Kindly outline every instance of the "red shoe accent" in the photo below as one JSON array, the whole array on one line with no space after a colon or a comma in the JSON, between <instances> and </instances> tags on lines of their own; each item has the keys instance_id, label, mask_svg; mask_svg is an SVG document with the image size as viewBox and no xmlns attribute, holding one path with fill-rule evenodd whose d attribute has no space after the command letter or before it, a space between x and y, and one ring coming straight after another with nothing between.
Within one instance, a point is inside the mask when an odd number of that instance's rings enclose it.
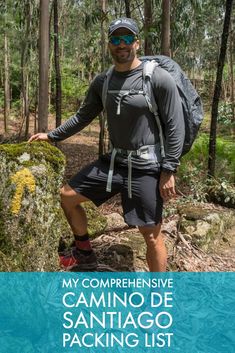
<instances>
[{"instance_id":1,"label":"red shoe accent","mask_svg":"<svg viewBox=\"0 0 235 353\"><path fill-rule=\"evenodd\" d=\"M87 255L82 254L77 248L72 248L66 251L65 251L59 255L60 266L66 270L73 270L71 269L77 270L77 271L81 269L88 270L92 269L93 270L97 268L97 261L95 253L94 254L93 250L91 254L86 256Z\"/></svg>"}]
</instances>

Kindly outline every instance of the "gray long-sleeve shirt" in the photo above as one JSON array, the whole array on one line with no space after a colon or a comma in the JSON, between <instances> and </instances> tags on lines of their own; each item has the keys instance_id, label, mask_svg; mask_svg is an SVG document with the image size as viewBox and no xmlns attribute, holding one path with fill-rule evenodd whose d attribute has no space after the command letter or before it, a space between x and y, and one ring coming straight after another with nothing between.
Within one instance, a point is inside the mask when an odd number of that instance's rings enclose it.
<instances>
[{"instance_id":1,"label":"gray long-sleeve shirt","mask_svg":"<svg viewBox=\"0 0 235 353\"><path fill-rule=\"evenodd\" d=\"M120 98L120 91L132 90L141 91L143 87L143 63L136 68L127 72L120 72L114 71L109 83L106 107L108 127L111 141L114 147L126 150L134 150L146 145L154 145L159 143L159 135L157 126L154 115L149 110L146 100L142 94L137 94L125 96L121 101L120 114L116 111ZM144 160L138 161L138 157L133 157L133 167L150 168L154 168L161 166L165 169L174 171L178 167L184 139L184 122L181 101L175 82L169 73L160 67L156 67L152 76L153 90L162 124L165 137L165 158L161 161L155 163ZM61 141L80 131L86 126L103 110L102 99L102 88L105 77L105 72L97 76L91 84L84 102L78 112L58 128L50 132L48 135L53 141ZM121 164L126 164L126 160L122 160Z\"/></svg>"}]
</instances>

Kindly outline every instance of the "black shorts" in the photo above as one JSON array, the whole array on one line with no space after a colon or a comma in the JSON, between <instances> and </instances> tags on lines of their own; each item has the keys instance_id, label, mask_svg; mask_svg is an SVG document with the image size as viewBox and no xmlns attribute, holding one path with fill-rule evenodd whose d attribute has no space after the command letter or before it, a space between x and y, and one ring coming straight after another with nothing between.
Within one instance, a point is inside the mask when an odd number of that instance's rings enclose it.
<instances>
[{"instance_id":1,"label":"black shorts","mask_svg":"<svg viewBox=\"0 0 235 353\"><path fill-rule=\"evenodd\" d=\"M119 193L121 194L122 205L125 222L129 225L134 226L152 226L158 224L162 219L163 200L162 199L159 192L159 180L160 172L152 171L150 170L132 169L132 183L131 187L132 193L132 198L128 198L128 168L124 166L120 166L115 162L112 184L112 189L110 193L106 191L107 178L109 169L109 162L100 158L84 168L75 175L68 183L70 187L93 202L97 206L99 206L113 196Z\"/></svg>"}]
</instances>

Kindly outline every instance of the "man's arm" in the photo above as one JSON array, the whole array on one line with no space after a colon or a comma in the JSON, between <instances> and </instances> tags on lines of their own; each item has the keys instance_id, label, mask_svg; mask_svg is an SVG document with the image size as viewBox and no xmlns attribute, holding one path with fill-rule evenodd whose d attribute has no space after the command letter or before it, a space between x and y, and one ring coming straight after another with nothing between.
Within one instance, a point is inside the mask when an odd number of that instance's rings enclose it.
<instances>
[{"instance_id":1,"label":"man's arm","mask_svg":"<svg viewBox=\"0 0 235 353\"><path fill-rule=\"evenodd\" d=\"M71 136L80 131L85 127L91 123L91 122L103 109L102 101L100 95L102 84L103 76L99 75L94 80L91 84L85 99L82 105L76 114L68 119L68 120L57 128L48 133L39 133L32 136L29 140L29 142L36 141L61 141Z\"/></svg>"},{"instance_id":2,"label":"man's arm","mask_svg":"<svg viewBox=\"0 0 235 353\"><path fill-rule=\"evenodd\" d=\"M159 111L160 118L163 128L165 139L165 157L162 162L161 168L162 168L159 187L161 195L165 200L171 197L175 194L175 179L174 175L180 163L180 158L183 146L185 134L184 120L181 101L176 85L170 74L161 68L157 68L154 73L153 81L154 93Z\"/></svg>"}]
</instances>

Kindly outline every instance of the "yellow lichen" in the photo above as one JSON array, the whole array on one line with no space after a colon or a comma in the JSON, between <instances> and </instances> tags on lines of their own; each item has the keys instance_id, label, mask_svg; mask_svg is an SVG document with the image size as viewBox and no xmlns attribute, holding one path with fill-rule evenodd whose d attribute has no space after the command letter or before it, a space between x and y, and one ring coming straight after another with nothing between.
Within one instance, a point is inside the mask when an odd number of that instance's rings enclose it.
<instances>
[{"instance_id":1,"label":"yellow lichen","mask_svg":"<svg viewBox=\"0 0 235 353\"><path fill-rule=\"evenodd\" d=\"M35 192L36 185L34 176L28 168L23 168L17 172L10 178L12 183L16 183L16 189L11 204L11 212L14 214L18 214L20 211L21 207L21 203L25 187L26 188L32 193Z\"/></svg>"}]
</instances>

